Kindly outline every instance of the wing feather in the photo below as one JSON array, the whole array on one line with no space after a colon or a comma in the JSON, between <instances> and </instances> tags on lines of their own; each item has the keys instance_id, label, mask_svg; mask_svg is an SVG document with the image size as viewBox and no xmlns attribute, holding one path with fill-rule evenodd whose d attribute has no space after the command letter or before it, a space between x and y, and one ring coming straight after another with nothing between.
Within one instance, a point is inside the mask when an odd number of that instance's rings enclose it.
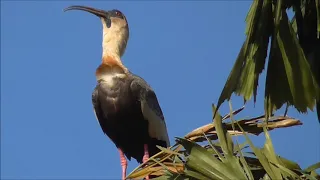
<instances>
[{"instance_id":1,"label":"wing feather","mask_svg":"<svg viewBox=\"0 0 320 180\"><path fill-rule=\"evenodd\" d=\"M104 114L101 108L101 105L99 99L99 83L94 89L92 94L92 98L93 110L96 117L96 121L97 120L99 124L102 129L102 130L106 135L106 129L103 128L105 127L101 124L102 122L105 118Z\"/></svg>"},{"instance_id":2,"label":"wing feather","mask_svg":"<svg viewBox=\"0 0 320 180\"><path fill-rule=\"evenodd\" d=\"M145 119L149 122L149 127L148 131L150 136L157 139L162 140L166 142L167 146L170 146L170 143L167 131L165 119L157 98L157 97L153 89L141 78L137 76L136 76L132 82L130 88L131 86L131 90L136 97L140 102L141 106L141 110Z\"/></svg>"}]
</instances>

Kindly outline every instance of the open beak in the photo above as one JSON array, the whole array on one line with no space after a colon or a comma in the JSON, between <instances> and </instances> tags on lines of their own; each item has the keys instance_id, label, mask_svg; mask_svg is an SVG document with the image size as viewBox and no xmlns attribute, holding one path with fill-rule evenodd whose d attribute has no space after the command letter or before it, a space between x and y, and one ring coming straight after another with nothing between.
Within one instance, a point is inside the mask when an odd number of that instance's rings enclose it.
<instances>
[{"instance_id":1,"label":"open beak","mask_svg":"<svg viewBox=\"0 0 320 180\"><path fill-rule=\"evenodd\" d=\"M83 6L70 6L66 8L65 7L64 12L65 12L69 10L80 10L88 12L93 14L99 17L104 17L105 19L108 15L108 12L106 11L101 10L89 7Z\"/></svg>"}]
</instances>

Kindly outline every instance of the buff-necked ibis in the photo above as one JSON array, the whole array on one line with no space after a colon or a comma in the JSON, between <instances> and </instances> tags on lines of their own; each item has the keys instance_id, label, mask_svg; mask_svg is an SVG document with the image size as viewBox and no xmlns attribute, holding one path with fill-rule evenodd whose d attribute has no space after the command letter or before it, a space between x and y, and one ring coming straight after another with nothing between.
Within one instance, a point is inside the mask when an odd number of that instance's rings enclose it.
<instances>
[{"instance_id":1,"label":"buff-necked ibis","mask_svg":"<svg viewBox=\"0 0 320 180\"><path fill-rule=\"evenodd\" d=\"M130 72L122 63L121 58L125 51L129 37L129 28L127 20L124 14L120 10L115 10L106 11L84 6L70 6L64 10L82 10L93 14L97 16L101 19L103 29L102 48L102 63L96 70L96 74L97 84L92 94L92 101L95 114L103 132L108 136L119 150L122 169L122 179L126 178L127 161L125 155L130 161L132 157L139 163L143 163L151 156L161 151L155 146L158 145L164 147L170 146L165 120L164 116L155 93L148 83L142 78Z\"/></svg>"}]
</instances>

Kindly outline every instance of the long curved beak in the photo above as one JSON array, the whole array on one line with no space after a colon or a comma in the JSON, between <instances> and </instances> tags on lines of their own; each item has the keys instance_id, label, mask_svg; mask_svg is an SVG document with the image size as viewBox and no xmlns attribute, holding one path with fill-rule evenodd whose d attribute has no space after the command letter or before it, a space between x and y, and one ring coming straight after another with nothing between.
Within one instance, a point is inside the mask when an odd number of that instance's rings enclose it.
<instances>
[{"instance_id":1,"label":"long curved beak","mask_svg":"<svg viewBox=\"0 0 320 180\"><path fill-rule=\"evenodd\" d=\"M105 19L108 15L108 12L103 10L93 8L85 6L70 6L66 8L65 7L64 12L71 10L80 10L88 12L93 14L99 17L104 17Z\"/></svg>"}]
</instances>

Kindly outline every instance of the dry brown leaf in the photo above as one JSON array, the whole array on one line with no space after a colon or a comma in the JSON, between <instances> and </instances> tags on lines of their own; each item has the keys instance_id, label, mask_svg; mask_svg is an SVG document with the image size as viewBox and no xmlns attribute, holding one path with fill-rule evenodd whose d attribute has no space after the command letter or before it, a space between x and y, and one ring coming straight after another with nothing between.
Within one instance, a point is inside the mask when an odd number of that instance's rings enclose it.
<instances>
[{"instance_id":1,"label":"dry brown leaf","mask_svg":"<svg viewBox=\"0 0 320 180\"><path fill-rule=\"evenodd\" d=\"M186 138L193 141L198 142L206 141L206 139L203 135L203 133L207 135L207 139L208 138L212 140L215 140L219 137L217 137L214 125L212 123L205 125L198 128L187 134L185 137ZM263 128L261 127L265 126L265 117L266 116L262 115L254 118L246 119L245 119L237 121L246 132L246 133L254 135L258 135L263 132ZM286 116L272 116L274 117L270 117L267 126L270 130L272 130L276 128L282 128L294 126L298 125L302 125L302 122L296 119ZM235 125L235 130L233 130L232 125L231 123L223 123L224 128L226 128L230 135L235 136L240 135L244 134L243 133L237 125Z\"/></svg>"},{"instance_id":2,"label":"dry brown leaf","mask_svg":"<svg viewBox=\"0 0 320 180\"><path fill-rule=\"evenodd\" d=\"M168 170L175 173L182 173L184 170L184 165L181 163L169 163L165 162L167 163L163 163L166 167L166 168L159 165L151 167L146 167L143 169L137 170L129 175L128 176L127 178L132 179L142 179L147 176L150 175L160 176L165 174L167 170Z\"/></svg>"},{"instance_id":3,"label":"dry brown leaf","mask_svg":"<svg viewBox=\"0 0 320 180\"><path fill-rule=\"evenodd\" d=\"M203 132L207 132L213 129L214 127L213 123L211 123L206 125L205 125L195 129L186 135L185 138L189 138L188 139L192 137L199 136L203 136ZM242 106L242 107L232 112L233 115L235 115L241 112L245 107L246 106ZM223 120L230 118L230 112L229 114L225 115L222 119Z\"/></svg>"}]
</instances>

